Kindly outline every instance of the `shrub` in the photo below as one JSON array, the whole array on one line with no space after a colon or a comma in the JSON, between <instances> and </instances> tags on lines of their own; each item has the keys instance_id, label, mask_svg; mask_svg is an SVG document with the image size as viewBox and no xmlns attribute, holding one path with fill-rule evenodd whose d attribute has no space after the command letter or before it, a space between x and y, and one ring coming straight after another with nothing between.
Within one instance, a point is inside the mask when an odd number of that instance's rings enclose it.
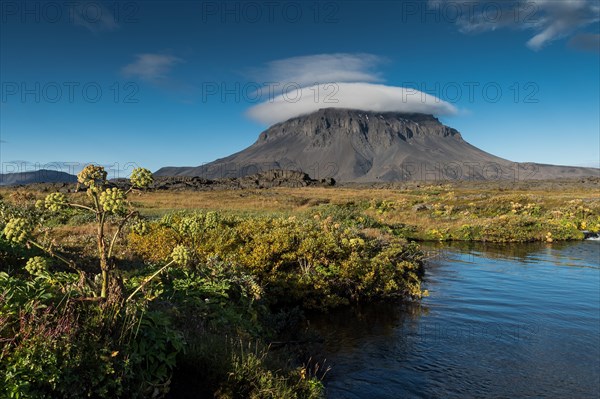
<instances>
[{"instance_id":1,"label":"shrub","mask_svg":"<svg viewBox=\"0 0 600 399\"><path fill-rule=\"evenodd\" d=\"M481 227L467 224L463 224L458 230L456 235L452 235L459 240L470 241L479 240L481 236Z\"/></svg>"},{"instance_id":2,"label":"shrub","mask_svg":"<svg viewBox=\"0 0 600 399\"><path fill-rule=\"evenodd\" d=\"M482 226L481 236L484 241L503 242L523 242L540 240L544 237L545 231L542 235L542 227L538 219L532 217L527 215L500 215Z\"/></svg>"},{"instance_id":3,"label":"shrub","mask_svg":"<svg viewBox=\"0 0 600 399\"><path fill-rule=\"evenodd\" d=\"M198 265L215 256L241 266L252 275L257 277L261 285L268 287L274 297L292 303L301 303L306 307L324 308L345 303L398 296L420 296L420 290L411 273L421 274L421 260L417 247L409 245L402 239L394 236L366 237L355 228L335 221L333 217L314 218L252 216L243 219L225 218L218 214L204 213L195 213L190 215L175 214L149 225L149 233L142 235L132 231L129 241L133 249L142 256L152 259L160 259L178 245L184 245L192 250L193 264Z\"/></svg>"}]
</instances>

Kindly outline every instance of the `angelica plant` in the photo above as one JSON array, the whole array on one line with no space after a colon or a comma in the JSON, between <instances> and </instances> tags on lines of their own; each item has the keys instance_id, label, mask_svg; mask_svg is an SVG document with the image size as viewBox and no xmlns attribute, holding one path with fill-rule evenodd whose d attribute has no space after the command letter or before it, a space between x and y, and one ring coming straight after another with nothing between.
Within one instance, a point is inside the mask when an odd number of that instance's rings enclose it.
<instances>
[{"instance_id":1,"label":"angelica plant","mask_svg":"<svg viewBox=\"0 0 600 399\"><path fill-rule=\"evenodd\" d=\"M67 206L84 209L92 212L95 216L97 227L97 235L98 254L102 276L101 298L106 298L108 294L108 288L112 272L114 268L113 254L114 246L126 222L138 214L127 200L127 196L133 189L146 189L153 181L151 172L147 169L139 168L134 169L131 176L131 186L126 192L116 187L107 188L107 174L103 167L94 165L87 165L78 175L78 183L87 189L87 194L92 202L91 206L81 204L67 203ZM106 226L107 218L112 215L116 216L118 220L117 227L111 237L107 237Z\"/></svg>"},{"instance_id":2,"label":"angelica plant","mask_svg":"<svg viewBox=\"0 0 600 399\"><path fill-rule=\"evenodd\" d=\"M153 181L151 172L147 169L137 168L133 170L130 181L132 186L127 190L108 186L107 173L102 166L88 165L78 175L78 190L82 188L86 190L88 200L83 203L73 202L63 193L50 193L44 200L39 202L38 206L53 212L59 212L72 208L91 213L95 217L96 231L97 253L101 274L101 288L100 297L105 299L108 295L109 285L115 265L113 257L115 244L127 222L138 214L127 199L128 195L132 190L149 188ZM75 268L75 263L55 253L52 248L41 245L32 238L32 227L25 218L13 218L5 225L4 234L7 240L35 246ZM30 269L35 272L39 271L41 263L32 261ZM117 227L110 234L107 226L110 222Z\"/></svg>"}]
</instances>

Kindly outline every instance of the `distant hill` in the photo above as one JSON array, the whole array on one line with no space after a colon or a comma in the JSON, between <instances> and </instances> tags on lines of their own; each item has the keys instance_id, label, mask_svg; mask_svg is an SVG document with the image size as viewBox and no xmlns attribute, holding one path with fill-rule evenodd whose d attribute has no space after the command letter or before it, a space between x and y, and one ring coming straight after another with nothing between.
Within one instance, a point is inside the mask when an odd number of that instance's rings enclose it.
<instances>
[{"instance_id":1,"label":"distant hill","mask_svg":"<svg viewBox=\"0 0 600 399\"><path fill-rule=\"evenodd\" d=\"M77 177L67 173L58 171L41 169L43 170L3 174L0 174L0 186L10 186L23 185L37 183L77 183Z\"/></svg>"},{"instance_id":2,"label":"distant hill","mask_svg":"<svg viewBox=\"0 0 600 399\"><path fill-rule=\"evenodd\" d=\"M272 169L297 170L307 173L314 179L332 178L340 182L387 182L411 180L519 180L564 178L590 176L600 176L600 169L512 162L485 152L466 142L458 131L443 124L432 115L389 112L384 113L345 109L327 108L274 125L262 133L253 145L235 154L198 167L166 167L156 171L155 176L197 176L209 179L246 176Z\"/></svg>"},{"instance_id":3,"label":"distant hill","mask_svg":"<svg viewBox=\"0 0 600 399\"><path fill-rule=\"evenodd\" d=\"M315 180L303 172L284 170L270 170L265 172L239 178L205 179L198 177L156 177L154 182L148 187L153 190L186 191L198 191L269 188L274 187L289 187L294 188L312 186L334 186L336 182L332 179ZM12 186L29 185L35 189L50 192L73 192L78 188L76 176L67 175L66 179L51 181L45 176L35 176L30 179L25 179L21 176L12 176L17 174L11 174L10 184L1 184L5 186ZM131 186L129 179L117 178L108 181L107 186L128 190Z\"/></svg>"}]
</instances>

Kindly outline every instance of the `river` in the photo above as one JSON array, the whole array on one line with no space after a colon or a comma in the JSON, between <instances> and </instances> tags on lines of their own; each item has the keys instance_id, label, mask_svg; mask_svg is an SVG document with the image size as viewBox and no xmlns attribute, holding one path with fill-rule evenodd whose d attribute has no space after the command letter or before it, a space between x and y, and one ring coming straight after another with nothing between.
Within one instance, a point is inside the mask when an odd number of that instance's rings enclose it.
<instances>
[{"instance_id":1,"label":"river","mask_svg":"<svg viewBox=\"0 0 600 399\"><path fill-rule=\"evenodd\" d=\"M574 243L507 245L457 244L426 248L439 254L427 263L424 287L430 294L419 303L401 304L380 304L338 311L311 318L311 324L324 338L324 352L331 370L325 378L328 398L534 398L600 398L600 241L586 241Z\"/></svg>"}]
</instances>

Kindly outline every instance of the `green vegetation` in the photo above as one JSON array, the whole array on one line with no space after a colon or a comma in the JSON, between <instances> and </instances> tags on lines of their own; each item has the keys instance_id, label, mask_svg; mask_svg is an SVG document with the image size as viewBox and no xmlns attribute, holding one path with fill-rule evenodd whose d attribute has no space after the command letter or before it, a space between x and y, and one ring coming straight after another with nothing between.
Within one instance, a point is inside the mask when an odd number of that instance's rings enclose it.
<instances>
[{"instance_id":1,"label":"green vegetation","mask_svg":"<svg viewBox=\"0 0 600 399\"><path fill-rule=\"evenodd\" d=\"M310 216L320 212L330 213L339 221L348 221L359 227L379 229L410 240L423 241L449 241L525 242L543 241L580 240L584 237L582 231L600 232L600 198L597 181L582 183L578 181L557 182L518 182L510 183L496 182L425 185L410 183L400 185L396 188L345 187L335 188L281 188L265 190L239 190L196 192L154 192L136 201L144 215L158 215L177 210L201 209L245 215L251 212L261 215L277 213L289 216Z\"/></svg>"},{"instance_id":2,"label":"green vegetation","mask_svg":"<svg viewBox=\"0 0 600 399\"><path fill-rule=\"evenodd\" d=\"M583 229L596 233L600 231L600 198L591 198L559 199L535 194L505 193L482 193L457 195L449 186L433 189L426 187L420 195L382 203L372 202L366 213L372 215L380 215L378 219L393 226L395 222L400 222L405 230L401 234L409 238L418 240L512 242L519 242L565 240L580 240L584 238Z\"/></svg>"},{"instance_id":3,"label":"green vegetation","mask_svg":"<svg viewBox=\"0 0 600 399\"><path fill-rule=\"evenodd\" d=\"M510 191L498 186L441 185L423 186L411 184L394 188L320 188L183 192L151 192L144 189L153 181L149 170L135 169L127 190L111 186L102 167L89 166L79 175L80 192L60 193L18 189L0 191L0 397L24 398L65 397L176 397L194 392L199 397L238 398L318 398L323 396L323 378L328 368L313 360L310 346L293 344L311 342L303 328L303 312L382 300L420 298L423 256L414 241L482 241L505 242L582 240L582 230L600 231L600 196L573 183L554 191L540 185L516 186Z\"/></svg>"},{"instance_id":4,"label":"green vegetation","mask_svg":"<svg viewBox=\"0 0 600 399\"><path fill-rule=\"evenodd\" d=\"M0 397L18 398L141 397L157 398L192 392L199 396L225 398L318 398L323 396L322 378L328 369L312 359L305 347L300 350L291 343L306 340L300 327L304 309L322 310L347 304L394 298L416 298L421 297L422 255L418 247L357 207L320 205L294 215L278 213L240 213L224 211L178 211L142 218L135 207L152 194L143 190L152 180L149 172L140 168L132 174L131 187L125 191L109 185L103 168L90 165L78 177L82 193L62 193L12 192L0 203Z\"/></svg>"},{"instance_id":5,"label":"green vegetation","mask_svg":"<svg viewBox=\"0 0 600 399\"><path fill-rule=\"evenodd\" d=\"M132 249L145 259L157 262L179 244L190 249L190 256L195 264L203 264L215 258L237 265L255 277L267 289L266 296L279 305L297 306L322 309L343 304L395 297L420 297L420 254L417 246L393 235L381 232L378 237L370 237L346 220L337 221L331 216L323 218L318 213L314 217L238 216L224 216L216 212L195 212L170 214L148 225L145 234L132 232L128 240ZM260 290L257 286L255 295L260 295Z\"/></svg>"}]
</instances>

